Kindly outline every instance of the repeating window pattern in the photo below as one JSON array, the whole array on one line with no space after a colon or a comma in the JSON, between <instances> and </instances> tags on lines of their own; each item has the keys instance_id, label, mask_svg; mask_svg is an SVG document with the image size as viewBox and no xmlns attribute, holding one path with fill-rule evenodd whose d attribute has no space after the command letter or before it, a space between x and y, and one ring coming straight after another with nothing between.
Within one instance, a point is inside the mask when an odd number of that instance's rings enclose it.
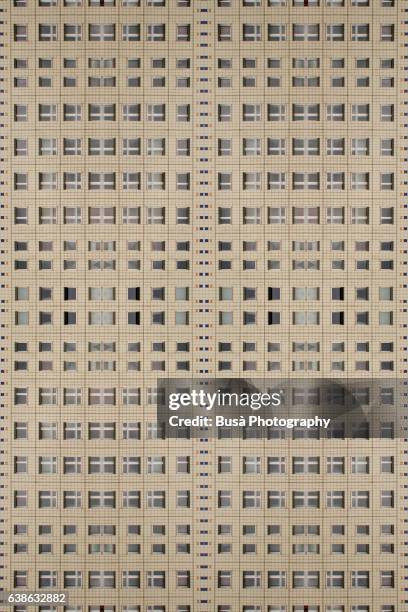
<instances>
[{"instance_id":1,"label":"repeating window pattern","mask_svg":"<svg viewBox=\"0 0 408 612\"><path fill-rule=\"evenodd\" d=\"M8 339L11 455L7 464L16 484L9 497L11 562L8 568L8 589L67 590L71 599L64 612L119 612L193 612L197 606L217 612L305 612L375 612L397 612L403 580L397 560L400 554L400 452L391 423L383 421L377 449L369 448L358 430L347 452L339 439L333 448L320 448L296 430L259 440L251 430L234 450L227 430L220 430L216 448L204 434L195 442L197 453L184 430L172 448L153 417L157 377L269 377L381 378L402 376L401 315L401 170L400 17L395 0L216 0L209 4L187 0L10 0L9 80L10 174L4 189L10 204L10 333ZM48 603L35 612L54 612ZM22 603L13 612L29 612Z\"/></svg>"}]
</instances>

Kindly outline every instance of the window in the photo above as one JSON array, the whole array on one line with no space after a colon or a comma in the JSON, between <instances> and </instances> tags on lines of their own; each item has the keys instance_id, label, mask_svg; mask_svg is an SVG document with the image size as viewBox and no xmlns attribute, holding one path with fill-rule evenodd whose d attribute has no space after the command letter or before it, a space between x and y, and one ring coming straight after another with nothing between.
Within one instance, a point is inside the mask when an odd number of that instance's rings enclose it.
<instances>
[{"instance_id":1,"label":"window","mask_svg":"<svg viewBox=\"0 0 408 612\"><path fill-rule=\"evenodd\" d=\"M293 155L305 155L309 156L314 155L319 155L320 151L320 142L318 138L314 139L310 139L294 138L292 141L292 149Z\"/></svg>"},{"instance_id":2,"label":"window","mask_svg":"<svg viewBox=\"0 0 408 612\"><path fill-rule=\"evenodd\" d=\"M328 24L326 27L326 40L329 41L336 42L340 41L344 41L344 24Z\"/></svg>"},{"instance_id":3,"label":"window","mask_svg":"<svg viewBox=\"0 0 408 612\"><path fill-rule=\"evenodd\" d=\"M244 104L243 107L243 121L246 122L260 121L261 117L261 108L259 104ZM228 108L231 109L231 107Z\"/></svg>"},{"instance_id":4,"label":"window","mask_svg":"<svg viewBox=\"0 0 408 612\"><path fill-rule=\"evenodd\" d=\"M267 182L268 190L282 190L286 188L286 174L284 173L268 172L267 177Z\"/></svg>"},{"instance_id":5,"label":"window","mask_svg":"<svg viewBox=\"0 0 408 612\"><path fill-rule=\"evenodd\" d=\"M218 36L218 41L231 41L232 39L232 26L227 24L218 24L217 28Z\"/></svg>"},{"instance_id":6,"label":"window","mask_svg":"<svg viewBox=\"0 0 408 612\"><path fill-rule=\"evenodd\" d=\"M88 585L89 589L98 588L115 588L115 571L89 571L88 574Z\"/></svg>"},{"instance_id":7,"label":"window","mask_svg":"<svg viewBox=\"0 0 408 612\"><path fill-rule=\"evenodd\" d=\"M380 108L380 120L383 122L393 122L394 120L394 105L392 104L390 105L381 105Z\"/></svg>"},{"instance_id":8,"label":"window","mask_svg":"<svg viewBox=\"0 0 408 612\"><path fill-rule=\"evenodd\" d=\"M351 39L353 41L360 42L364 41L368 41L370 39L370 35L369 24L352 24Z\"/></svg>"},{"instance_id":9,"label":"window","mask_svg":"<svg viewBox=\"0 0 408 612\"><path fill-rule=\"evenodd\" d=\"M23 24L14 24L14 41L17 42L23 42L28 40L28 26Z\"/></svg>"},{"instance_id":10,"label":"window","mask_svg":"<svg viewBox=\"0 0 408 612\"><path fill-rule=\"evenodd\" d=\"M218 106L218 121L221 122L227 122L231 121L232 117L232 105L220 104ZM250 105L254 110L255 106L254 105ZM243 113L245 112L245 108L243 106ZM254 120L256 119L251 119Z\"/></svg>"},{"instance_id":11,"label":"window","mask_svg":"<svg viewBox=\"0 0 408 612\"><path fill-rule=\"evenodd\" d=\"M115 121L116 109L115 104L88 104L88 115L89 121Z\"/></svg>"},{"instance_id":12,"label":"window","mask_svg":"<svg viewBox=\"0 0 408 612\"><path fill-rule=\"evenodd\" d=\"M305 507L320 508L320 495L319 491L293 491L292 496L292 507L295 508Z\"/></svg>"},{"instance_id":13,"label":"window","mask_svg":"<svg viewBox=\"0 0 408 612\"><path fill-rule=\"evenodd\" d=\"M326 176L326 186L328 190L335 191L339 191L344 190L345 186L345 176L344 172L329 172Z\"/></svg>"},{"instance_id":14,"label":"window","mask_svg":"<svg viewBox=\"0 0 408 612\"><path fill-rule=\"evenodd\" d=\"M27 139L23 139L19 138L18 139L14 139L14 155L17 156L27 156L28 154L28 143Z\"/></svg>"},{"instance_id":15,"label":"window","mask_svg":"<svg viewBox=\"0 0 408 612\"><path fill-rule=\"evenodd\" d=\"M380 142L380 155L383 156L394 156L394 140L393 138L389 139L388 138L386 139L381 139Z\"/></svg>"},{"instance_id":16,"label":"window","mask_svg":"<svg viewBox=\"0 0 408 612\"><path fill-rule=\"evenodd\" d=\"M277 139L268 137L267 142L267 151L268 155L285 155L286 153L286 140L284 139Z\"/></svg>"},{"instance_id":17,"label":"window","mask_svg":"<svg viewBox=\"0 0 408 612\"><path fill-rule=\"evenodd\" d=\"M89 24L88 29L88 35L90 41L115 41L115 24Z\"/></svg>"},{"instance_id":18,"label":"window","mask_svg":"<svg viewBox=\"0 0 408 612\"><path fill-rule=\"evenodd\" d=\"M231 571L223 570L225 571L218 571L217 584L218 588L224 588L231 587L232 585L232 575Z\"/></svg>"},{"instance_id":19,"label":"window","mask_svg":"<svg viewBox=\"0 0 408 612\"><path fill-rule=\"evenodd\" d=\"M320 177L319 173L301 173L295 172L292 176L292 188L295 190L318 190L320 185Z\"/></svg>"},{"instance_id":20,"label":"window","mask_svg":"<svg viewBox=\"0 0 408 612\"><path fill-rule=\"evenodd\" d=\"M14 189L15 191L20 190L28 190L28 174L24 173L14 173Z\"/></svg>"},{"instance_id":21,"label":"window","mask_svg":"<svg viewBox=\"0 0 408 612\"><path fill-rule=\"evenodd\" d=\"M285 224L286 222L286 209L283 207L268 207L268 224Z\"/></svg>"},{"instance_id":22,"label":"window","mask_svg":"<svg viewBox=\"0 0 408 612\"><path fill-rule=\"evenodd\" d=\"M159 24L161 23L157 24L147 24L147 41L164 41L165 39L165 24Z\"/></svg>"},{"instance_id":23,"label":"window","mask_svg":"<svg viewBox=\"0 0 408 612\"><path fill-rule=\"evenodd\" d=\"M43 121L45 122L52 121L56 121L57 115L57 108L55 104L39 104L39 121Z\"/></svg>"},{"instance_id":24,"label":"window","mask_svg":"<svg viewBox=\"0 0 408 612\"><path fill-rule=\"evenodd\" d=\"M268 508L286 508L286 492L277 490L271 490L267 492L267 502Z\"/></svg>"},{"instance_id":25,"label":"window","mask_svg":"<svg viewBox=\"0 0 408 612\"><path fill-rule=\"evenodd\" d=\"M368 224L369 222L369 208L367 207L352 207L352 224Z\"/></svg>"},{"instance_id":26,"label":"window","mask_svg":"<svg viewBox=\"0 0 408 612\"><path fill-rule=\"evenodd\" d=\"M394 190L394 173L380 173L380 188L382 191L387 190L387 191L392 190L390 191Z\"/></svg>"},{"instance_id":27,"label":"window","mask_svg":"<svg viewBox=\"0 0 408 612\"><path fill-rule=\"evenodd\" d=\"M344 457L334 456L330 456L332 457L327 457L327 473L334 474L344 474L345 472L345 462Z\"/></svg>"},{"instance_id":28,"label":"window","mask_svg":"<svg viewBox=\"0 0 408 612\"><path fill-rule=\"evenodd\" d=\"M284 105L268 104L267 108L268 114L268 121L274 121L272 122L280 121L284 121L286 118L286 106Z\"/></svg>"},{"instance_id":29,"label":"window","mask_svg":"<svg viewBox=\"0 0 408 612\"><path fill-rule=\"evenodd\" d=\"M13 504L14 508L26 508L28 505L28 492L25 490L14 490L13 497Z\"/></svg>"},{"instance_id":30,"label":"window","mask_svg":"<svg viewBox=\"0 0 408 612\"><path fill-rule=\"evenodd\" d=\"M64 190L77 190L81 189L82 183L81 177L81 173L75 172L64 172L63 177L63 186ZM40 184L41 186L41 181Z\"/></svg>"},{"instance_id":31,"label":"window","mask_svg":"<svg viewBox=\"0 0 408 612\"><path fill-rule=\"evenodd\" d=\"M380 467L381 473L394 473L394 457L392 456L384 456L380 458Z\"/></svg>"},{"instance_id":32,"label":"window","mask_svg":"<svg viewBox=\"0 0 408 612\"><path fill-rule=\"evenodd\" d=\"M140 190L141 186L140 177L140 172L124 172L122 175L122 187L124 191L132 190L135 191Z\"/></svg>"},{"instance_id":33,"label":"window","mask_svg":"<svg viewBox=\"0 0 408 612\"><path fill-rule=\"evenodd\" d=\"M115 190L115 173L105 172L98 173L94 172L90 172L88 175L88 190ZM101 210L113 210L111 209L98 209Z\"/></svg>"},{"instance_id":34,"label":"window","mask_svg":"<svg viewBox=\"0 0 408 612\"><path fill-rule=\"evenodd\" d=\"M111 509L116 507L115 495L115 491L88 491L88 506L90 509L101 508L111 508Z\"/></svg>"},{"instance_id":35,"label":"window","mask_svg":"<svg viewBox=\"0 0 408 612\"><path fill-rule=\"evenodd\" d=\"M319 588L320 580L320 573L317 571L312 571L294 571L292 574L292 584L293 588Z\"/></svg>"},{"instance_id":36,"label":"window","mask_svg":"<svg viewBox=\"0 0 408 612\"><path fill-rule=\"evenodd\" d=\"M130 42L139 41L140 39L140 24L123 24L122 27L122 40L125 41Z\"/></svg>"},{"instance_id":37,"label":"window","mask_svg":"<svg viewBox=\"0 0 408 612\"><path fill-rule=\"evenodd\" d=\"M38 496L38 508L57 508L57 491L45 491L39 491Z\"/></svg>"},{"instance_id":38,"label":"window","mask_svg":"<svg viewBox=\"0 0 408 612\"><path fill-rule=\"evenodd\" d=\"M370 177L369 173L353 172L351 174L351 190L368 190L370 186Z\"/></svg>"},{"instance_id":39,"label":"window","mask_svg":"<svg viewBox=\"0 0 408 612\"><path fill-rule=\"evenodd\" d=\"M150 588L162 588L162 589L166 588L166 583L165 572L163 571L148 571L147 574L147 586Z\"/></svg>"},{"instance_id":40,"label":"window","mask_svg":"<svg viewBox=\"0 0 408 612\"><path fill-rule=\"evenodd\" d=\"M326 586L330 588L344 588L345 582L344 571L339 571L333 570L326 572ZM331 612L336 612L332 607Z\"/></svg>"},{"instance_id":41,"label":"window","mask_svg":"<svg viewBox=\"0 0 408 612\"><path fill-rule=\"evenodd\" d=\"M361 457L352 457L352 472L353 474L360 473L368 474L369 472L369 457L365 456Z\"/></svg>"},{"instance_id":42,"label":"window","mask_svg":"<svg viewBox=\"0 0 408 612\"><path fill-rule=\"evenodd\" d=\"M242 576L242 584L243 588L261 588L261 571L243 571ZM245 607L252 612L253 612L254 608Z\"/></svg>"},{"instance_id":43,"label":"window","mask_svg":"<svg viewBox=\"0 0 408 612\"><path fill-rule=\"evenodd\" d=\"M190 139L188 138L178 139L176 141L176 155L181 156L190 156Z\"/></svg>"},{"instance_id":44,"label":"window","mask_svg":"<svg viewBox=\"0 0 408 612\"><path fill-rule=\"evenodd\" d=\"M64 571L64 578L63 580L64 588L78 588L82 587L82 572L77 570L72 570L74 571Z\"/></svg>"},{"instance_id":45,"label":"window","mask_svg":"<svg viewBox=\"0 0 408 612\"><path fill-rule=\"evenodd\" d=\"M122 108L122 112L123 120L126 121L140 121L141 119L141 108L140 104L125 104ZM151 120L153 119L149 119L147 120Z\"/></svg>"},{"instance_id":46,"label":"window","mask_svg":"<svg viewBox=\"0 0 408 612\"><path fill-rule=\"evenodd\" d=\"M351 142L351 151L352 155L359 156L365 156L369 155L369 139L367 138L353 138Z\"/></svg>"},{"instance_id":47,"label":"window","mask_svg":"<svg viewBox=\"0 0 408 612\"><path fill-rule=\"evenodd\" d=\"M394 506L394 491L390 490L382 490L380 493L380 503L381 507L387 508L393 508Z\"/></svg>"},{"instance_id":48,"label":"window","mask_svg":"<svg viewBox=\"0 0 408 612\"><path fill-rule=\"evenodd\" d=\"M163 104L149 104L147 107L147 121L154 121L152 122L161 121L165 121L165 105Z\"/></svg>"},{"instance_id":49,"label":"window","mask_svg":"<svg viewBox=\"0 0 408 612\"><path fill-rule=\"evenodd\" d=\"M282 23L268 23L268 40L275 42L282 42L286 40L286 24Z\"/></svg>"},{"instance_id":50,"label":"window","mask_svg":"<svg viewBox=\"0 0 408 612\"><path fill-rule=\"evenodd\" d=\"M380 40L383 42L389 42L394 41L394 32L395 28L394 24L387 24L385 25L380 25Z\"/></svg>"},{"instance_id":51,"label":"window","mask_svg":"<svg viewBox=\"0 0 408 612\"><path fill-rule=\"evenodd\" d=\"M115 155L115 138L110 138L106 139L88 138L88 151L89 155Z\"/></svg>"},{"instance_id":52,"label":"window","mask_svg":"<svg viewBox=\"0 0 408 612\"><path fill-rule=\"evenodd\" d=\"M292 117L293 121L319 121L320 115L320 108L319 104L308 104L304 105L300 104L293 104L292 109Z\"/></svg>"},{"instance_id":53,"label":"window","mask_svg":"<svg viewBox=\"0 0 408 612\"><path fill-rule=\"evenodd\" d=\"M76 139L64 138L63 141L63 151L64 155L81 155L82 147L82 143L81 139ZM42 154L40 150L40 155Z\"/></svg>"},{"instance_id":54,"label":"window","mask_svg":"<svg viewBox=\"0 0 408 612\"><path fill-rule=\"evenodd\" d=\"M55 588L57 584L57 572L55 571L50 571L44 570L46 571L39 571L38 578L39 589L40 588Z\"/></svg>"},{"instance_id":55,"label":"window","mask_svg":"<svg viewBox=\"0 0 408 612\"><path fill-rule=\"evenodd\" d=\"M243 41L250 41L252 42L261 40L261 26L258 24L252 24L244 23L243 26Z\"/></svg>"},{"instance_id":56,"label":"window","mask_svg":"<svg viewBox=\"0 0 408 612\"><path fill-rule=\"evenodd\" d=\"M38 142L39 155L43 156L50 155L56 155L57 153L57 140L54 138L40 138Z\"/></svg>"},{"instance_id":57,"label":"window","mask_svg":"<svg viewBox=\"0 0 408 612\"><path fill-rule=\"evenodd\" d=\"M176 40L179 41L189 41L190 39L190 24L184 24L182 25L176 25Z\"/></svg>"},{"instance_id":58,"label":"window","mask_svg":"<svg viewBox=\"0 0 408 612\"><path fill-rule=\"evenodd\" d=\"M122 152L124 156L136 155L140 155L141 151L141 143L140 138L125 138L122 142ZM113 140L114 143L114 139Z\"/></svg>"},{"instance_id":59,"label":"window","mask_svg":"<svg viewBox=\"0 0 408 612\"><path fill-rule=\"evenodd\" d=\"M293 58L292 61L292 68L303 69L316 69L320 68L320 59L318 58Z\"/></svg>"},{"instance_id":60,"label":"window","mask_svg":"<svg viewBox=\"0 0 408 612\"><path fill-rule=\"evenodd\" d=\"M82 39L82 26L79 24L64 24L64 41L81 41Z\"/></svg>"},{"instance_id":61,"label":"window","mask_svg":"<svg viewBox=\"0 0 408 612\"><path fill-rule=\"evenodd\" d=\"M368 589L369 587L369 572L367 571L352 571L351 573L351 577L352 587L355 588L364 588Z\"/></svg>"},{"instance_id":62,"label":"window","mask_svg":"<svg viewBox=\"0 0 408 612\"><path fill-rule=\"evenodd\" d=\"M369 491L357 490L359 491L351 491L351 504L353 508L370 508L370 496Z\"/></svg>"},{"instance_id":63,"label":"window","mask_svg":"<svg viewBox=\"0 0 408 612\"><path fill-rule=\"evenodd\" d=\"M38 36L40 41L56 41L57 39L57 28L56 24L41 24L40 22L39 27L39 32Z\"/></svg>"},{"instance_id":64,"label":"window","mask_svg":"<svg viewBox=\"0 0 408 612\"><path fill-rule=\"evenodd\" d=\"M176 173L176 189L179 190L184 190L186 191L190 190L190 173Z\"/></svg>"},{"instance_id":65,"label":"window","mask_svg":"<svg viewBox=\"0 0 408 612\"><path fill-rule=\"evenodd\" d=\"M292 474L303 473L313 473L317 474L320 473L320 463L318 457L292 457Z\"/></svg>"},{"instance_id":66,"label":"window","mask_svg":"<svg viewBox=\"0 0 408 612\"><path fill-rule=\"evenodd\" d=\"M274 570L272 571L268 571L268 588L285 588L286 586L286 572L284 571Z\"/></svg>"},{"instance_id":67,"label":"window","mask_svg":"<svg viewBox=\"0 0 408 612\"><path fill-rule=\"evenodd\" d=\"M292 86L295 87L319 87L320 85L320 77L311 77L296 76L292 77Z\"/></svg>"},{"instance_id":68,"label":"window","mask_svg":"<svg viewBox=\"0 0 408 612\"><path fill-rule=\"evenodd\" d=\"M359 121L365 122L370 120L370 109L369 104L354 104L353 103L351 111L352 109L351 117L352 121Z\"/></svg>"},{"instance_id":69,"label":"window","mask_svg":"<svg viewBox=\"0 0 408 612\"><path fill-rule=\"evenodd\" d=\"M293 24L292 37L294 41L319 41L319 34L320 30L319 28L319 24Z\"/></svg>"},{"instance_id":70,"label":"window","mask_svg":"<svg viewBox=\"0 0 408 612\"><path fill-rule=\"evenodd\" d=\"M320 224L320 209L317 207L306 207L302 208L298 207L292 207L292 224Z\"/></svg>"}]
</instances>

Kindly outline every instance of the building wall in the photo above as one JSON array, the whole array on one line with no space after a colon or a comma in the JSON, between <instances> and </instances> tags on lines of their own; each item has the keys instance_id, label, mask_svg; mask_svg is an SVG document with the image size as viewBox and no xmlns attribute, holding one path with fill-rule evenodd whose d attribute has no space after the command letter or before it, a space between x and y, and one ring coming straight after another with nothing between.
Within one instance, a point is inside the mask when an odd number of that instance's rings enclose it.
<instances>
[{"instance_id":1,"label":"building wall","mask_svg":"<svg viewBox=\"0 0 408 612\"><path fill-rule=\"evenodd\" d=\"M70 600L65 612L301 612L393 612L405 610L404 529L405 443L401 437L363 440L253 439L163 439L155 435L154 389L157 378L300 378L381 381L402 381L405 373L404 252L404 2L384 0L299 2L177 1L6 0L2 7L4 48L4 245L9 267L4 283L8 296L2 345L5 357L4 472L8 477L4 499L4 583L8 590L66 591ZM294 472L297 457L310 458L309 473ZM344 460L337 474L327 471L333 456ZM310 572L310 588L301 588L299 572ZM341 492L339 506L329 508L331 491ZM297 508L296 492L314 493Z\"/></svg>"}]
</instances>

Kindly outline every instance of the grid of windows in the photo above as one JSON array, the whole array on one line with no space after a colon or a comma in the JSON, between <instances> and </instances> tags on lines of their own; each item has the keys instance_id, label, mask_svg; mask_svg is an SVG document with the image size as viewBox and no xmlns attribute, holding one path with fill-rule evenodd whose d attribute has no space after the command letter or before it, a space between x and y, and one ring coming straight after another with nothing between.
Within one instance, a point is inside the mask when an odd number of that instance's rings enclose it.
<instances>
[{"instance_id":1,"label":"grid of windows","mask_svg":"<svg viewBox=\"0 0 408 612\"><path fill-rule=\"evenodd\" d=\"M9 472L13 479L8 504L10 556L7 568L8 589L65 589L71 598L64 612L302 612L370 612L398 612L401 592L400 443L383 422L383 438L375 448L363 440L330 442L320 448L290 432L278 439L245 439L236 446L222 430L216 442L205 437L168 441L154 419L155 383L159 377L251 377L398 378L404 375L402 336L402 146L402 5L390 0L12 0L1 11L9 23L7 59L8 179L4 187L10 213L7 230L11 280L9 333L5 339L9 370ZM42 605L35 612L53 612L53 606ZM13 612L29 612L22 604Z\"/></svg>"}]
</instances>

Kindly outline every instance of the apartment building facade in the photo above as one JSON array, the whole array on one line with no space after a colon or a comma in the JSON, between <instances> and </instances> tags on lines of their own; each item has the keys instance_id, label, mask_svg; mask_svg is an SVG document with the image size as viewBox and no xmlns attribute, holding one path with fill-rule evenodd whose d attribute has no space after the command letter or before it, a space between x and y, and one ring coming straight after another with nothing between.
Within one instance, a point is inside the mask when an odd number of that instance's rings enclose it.
<instances>
[{"instance_id":1,"label":"apartment building facade","mask_svg":"<svg viewBox=\"0 0 408 612\"><path fill-rule=\"evenodd\" d=\"M3 411L3 585L9 592L67 593L66 605L14 603L13 612L314 612L401 612L406 609L405 529L405 442L383 422L380 437L318 439L286 431L260 438L253 431L238 440L221 431L219 436L165 438L156 418L156 381L160 378L297 380L375 381L385 411L387 391L406 376L404 292L405 264L405 2L396 0L3 0L1 6L3 101L3 241L5 309L1 342L4 360Z\"/></svg>"}]
</instances>

